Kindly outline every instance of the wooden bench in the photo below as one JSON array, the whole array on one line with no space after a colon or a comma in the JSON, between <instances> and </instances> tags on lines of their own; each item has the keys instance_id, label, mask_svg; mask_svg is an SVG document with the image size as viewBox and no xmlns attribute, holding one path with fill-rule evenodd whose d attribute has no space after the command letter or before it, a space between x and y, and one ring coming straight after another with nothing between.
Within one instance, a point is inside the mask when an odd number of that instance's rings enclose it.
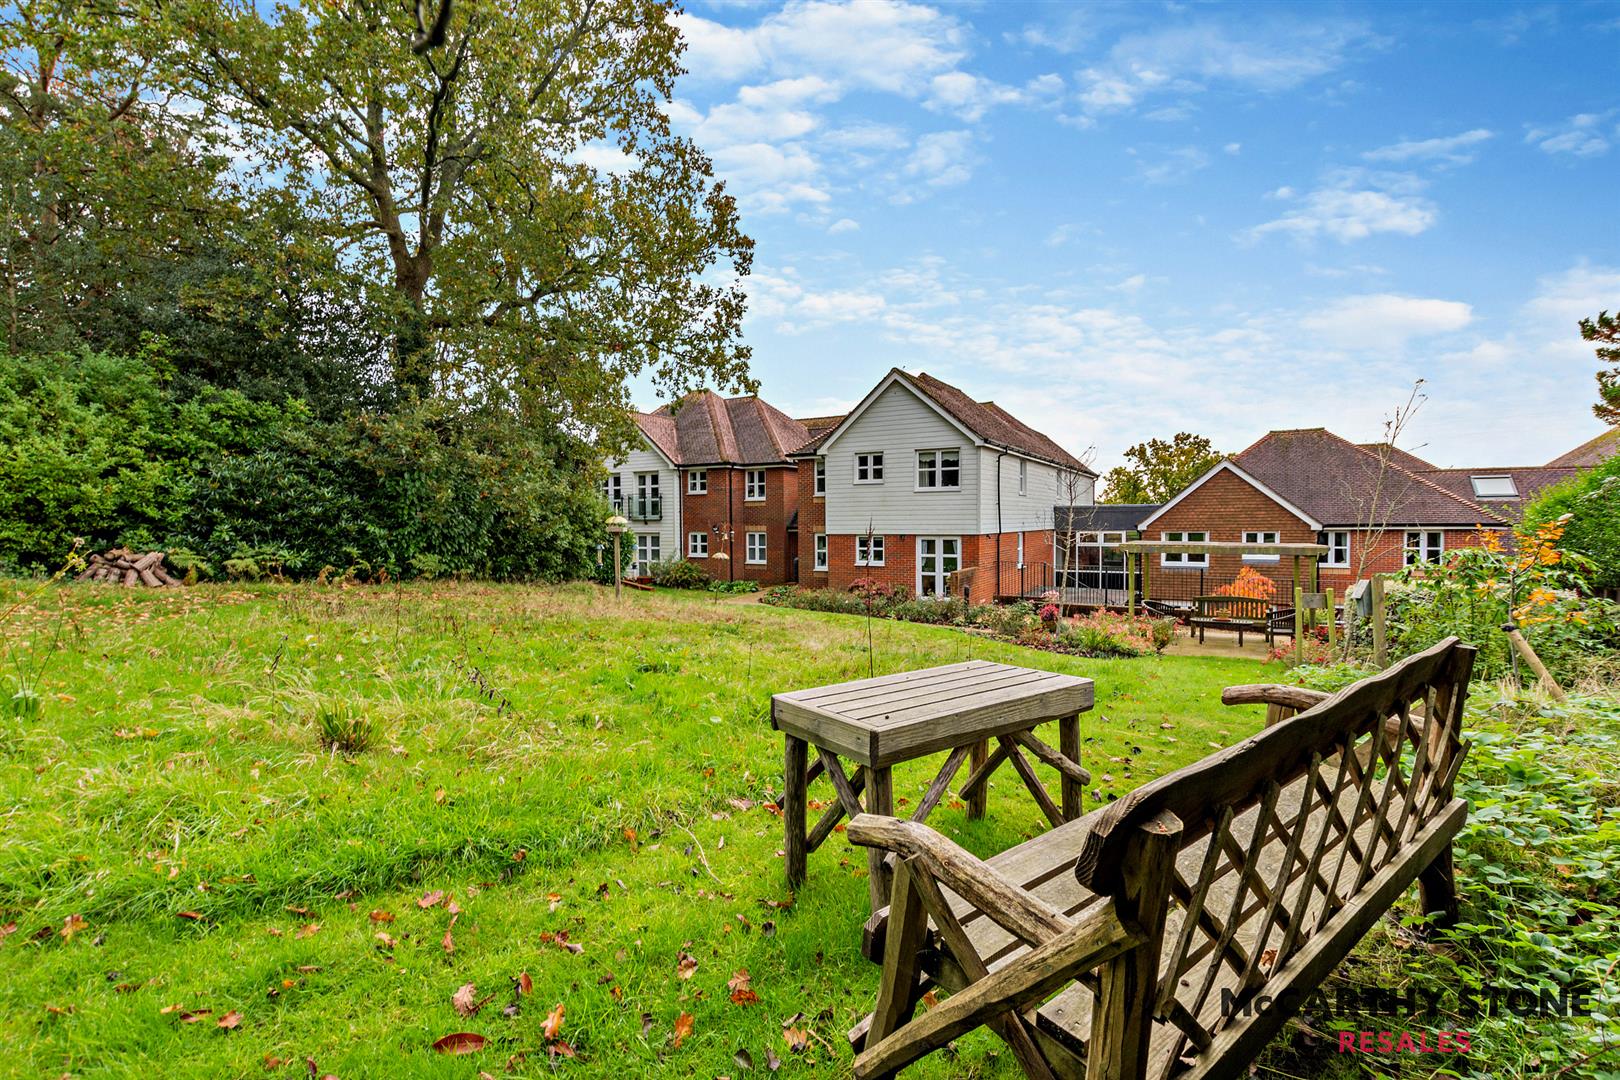
<instances>
[{"instance_id":1,"label":"wooden bench","mask_svg":"<svg viewBox=\"0 0 1620 1080\"><path fill-rule=\"evenodd\" d=\"M1188 621L1190 627L1197 629L1199 643L1203 643L1205 629L1218 629L1235 630L1238 635L1238 646L1242 646L1244 632L1260 632L1270 645L1273 639L1273 626L1270 610L1270 602L1264 599L1241 596L1221 595L1195 596L1193 611Z\"/></svg>"},{"instance_id":2,"label":"wooden bench","mask_svg":"<svg viewBox=\"0 0 1620 1080\"><path fill-rule=\"evenodd\" d=\"M890 905L869 920L864 948L884 970L874 1011L851 1033L857 1078L888 1076L970 1030L986 1025L1004 1039L1027 1076L1125 1080L1237 1077L1369 929L1417 880L1422 909L1443 922L1457 918L1450 846L1467 813L1452 786L1467 749L1458 736L1475 650L1453 638L1332 696L1289 687L1232 687L1225 701L1268 703L1270 726L1248 740L1137 789L1117 801L984 861L921 824L862 813L846 829L850 841L894 855ZM917 1001L932 988L938 1003L914 1016ZM1270 1008L1244 1008L1269 997Z\"/></svg>"}]
</instances>

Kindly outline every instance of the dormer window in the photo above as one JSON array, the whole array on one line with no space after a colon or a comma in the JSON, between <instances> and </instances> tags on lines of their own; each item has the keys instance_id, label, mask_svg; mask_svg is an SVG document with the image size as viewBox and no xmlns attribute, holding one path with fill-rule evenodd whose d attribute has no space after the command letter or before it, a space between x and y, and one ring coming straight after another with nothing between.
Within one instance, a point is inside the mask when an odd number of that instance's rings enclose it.
<instances>
[{"instance_id":1,"label":"dormer window","mask_svg":"<svg viewBox=\"0 0 1620 1080\"><path fill-rule=\"evenodd\" d=\"M1519 494L1512 476L1503 474L1496 475L1475 475L1470 477L1474 495L1481 499L1508 499L1517 498Z\"/></svg>"}]
</instances>

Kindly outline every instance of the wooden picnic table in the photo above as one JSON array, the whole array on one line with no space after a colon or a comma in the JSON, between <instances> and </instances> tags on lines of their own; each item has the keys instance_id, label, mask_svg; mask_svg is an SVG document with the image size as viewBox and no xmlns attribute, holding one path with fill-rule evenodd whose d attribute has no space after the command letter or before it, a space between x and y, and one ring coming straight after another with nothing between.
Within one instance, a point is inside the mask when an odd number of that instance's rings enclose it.
<instances>
[{"instance_id":1,"label":"wooden picnic table","mask_svg":"<svg viewBox=\"0 0 1620 1080\"><path fill-rule=\"evenodd\" d=\"M984 815L987 779L1002 764L1009 761L1053 826L1080 817L1082 792L1091 777L1080 765L1079 713L1094 707L1094 685L1091 679L977 660L779 694L772 698L772 725L785 735L785 789L782 802L788 885L796 889L804 880L808 853L823 844L842 819L864 812L894 815L892 766L944 750L951 751L910 818L920 823L937 805L965 760L970 762L969 777L959 790L971 819ZM808 785L825 773L837 796L813 828L807 828ZM873 911L888 902L890 876L881 851L868 852ZM1060 772L1062 805L1053 802L1025 752ZM1054 720L1059 722L1059 746L1056 750L1035 736L1036 726Z\"/></svg>"}]
</instances>

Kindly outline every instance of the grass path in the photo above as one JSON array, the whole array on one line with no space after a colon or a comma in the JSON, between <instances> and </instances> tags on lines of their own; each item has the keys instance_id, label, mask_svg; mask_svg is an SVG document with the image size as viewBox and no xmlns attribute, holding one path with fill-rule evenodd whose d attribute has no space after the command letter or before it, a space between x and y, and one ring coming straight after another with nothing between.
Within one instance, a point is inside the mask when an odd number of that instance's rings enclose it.
<instances>
[{"instance_id":1,"label":"grass path","mask_svg":"<svg viewBox=\"0 0 1620 1080\"><path fill-rule=\"evenodd\" d=\"M771 692L866 675L866 627L857 619L691 597L630 593L619 606L601 589L439 584L378 589L205 587L178 593L79 587L56 590L3 626L5 675L41 668L42 717L24 726L8 720L0 761L0 926L17 925L0 939L0 1076L310 1076L356 1078L522 1076L765 1076L773 1054L784 1074L848 1075L850 1056L840 1034L870 1007L878 973L857 951L865 905L864 858L837 839L811 857L809 881L789 905L782 878L780 822L764 805L781 790L780 742L767 721ZM1117 794L1258 728L1259 709L1224 710L1219 688L1268 677L1253 661L1180 657L1100 662L1029 651L945 629L875 622L873 660L878 674L981 656L1095 677L1098 708L1083 719L1084 758L1101 794ZM1045 825L1010 773L993 785L989 818L971 824L952 800L930 822L973 851L989 855ZM1015 1076L998 1043L980 1032L914 1070L922 1077ZM348 701L376 727L376 745L349 759L318 747L314 716L333 701ZM485 1050L463 1058L434 1054L432 1041L455 1030L486 1036ZM915 800L937 766L935 759L897 770L896 796ZM550 1058L543 1027L557 1004L573 1060ZM470 982L487 1002L471 1017L458 1016L451 995ZM807 1049L791 1053L783 1025L807 1032ZM743 969L757 1001L731 991Z\"/></svg>"}]
</instances>

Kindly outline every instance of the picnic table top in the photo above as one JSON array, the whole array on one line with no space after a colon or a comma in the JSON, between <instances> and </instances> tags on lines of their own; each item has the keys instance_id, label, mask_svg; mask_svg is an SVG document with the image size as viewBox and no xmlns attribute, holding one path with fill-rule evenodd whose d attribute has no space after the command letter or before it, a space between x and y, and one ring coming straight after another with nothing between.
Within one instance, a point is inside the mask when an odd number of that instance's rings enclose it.
<instances>
[{"instance_id":1,"label":"picnic table top","mask_svg":"<svg viewBox=\"0 0 1620 1080\"><path fill-rule=\"evenodd\" d=\"M871 767L883 766L1003 734L1028 729L1040 723L1090 710L1095 702L1092 679L980 660L777 694L772 699L772 727Z\"/></svg>"}]
</instances>

